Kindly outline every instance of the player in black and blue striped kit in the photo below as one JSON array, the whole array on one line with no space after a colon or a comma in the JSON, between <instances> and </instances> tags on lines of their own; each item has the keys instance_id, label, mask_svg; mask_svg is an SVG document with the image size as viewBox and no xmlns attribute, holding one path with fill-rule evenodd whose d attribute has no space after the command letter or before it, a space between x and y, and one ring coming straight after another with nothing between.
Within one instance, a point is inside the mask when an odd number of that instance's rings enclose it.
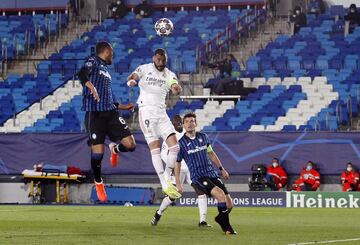
<instances>
[{"instance_id":1,"label":"player in black and blue striped kit","mask_svg":"<svg viewBox=\"0 0 360 245\"><path fill-rule=\"evenodd\" d=\"M101 163L104 153L104 142L107 135L112 142L122 142L117 145L111 143L111 160L113 165L114 159L117 160L117 153L131 151L135 151L135 141L124 119L118 116L117 109L133 110L134 104L122 105L116 101L111 88L111 76L108 71L108 65L112 64L113 50L111 46L108 42L100 42L96 44L96 56L88 58L78 74L79 79L83 87L83 104L82 109L86 111L85 118L85 124L86 130L89 135L89 145L91 145L91 165L93 172L97 194L100 201L105 202L107 198L104 185L101 176Z\"/></svg>"},{"instance_id":2,"label":"player in black and blue striped kit","mask_svg":"<svg viewBox=\"0 0 360 245\"><path fill-rule=\"evenodd\" d=\"M196 125L196 115L193 113L187 113L183 119L183 125L186 132L184 136L179 141L180 150L178 155L177 162L175 169L176 186L180 193L182 192L182 188L179 176L180 172L180 165L182 160L185 161L189 169L193 187L198 195L204 195L213 196L218 202L218 209L219 213L216 217L215 220L221 227L225 234L236 234L229 222L229 214L233 206L231 198L224 184L221 180L217 170L212 163L214 163L221 173L222 177L225 179L229 179L229 175L222 165L218 157L212 148L207 135L203 133L195 131Z\"/></svg>"}]
</instances>

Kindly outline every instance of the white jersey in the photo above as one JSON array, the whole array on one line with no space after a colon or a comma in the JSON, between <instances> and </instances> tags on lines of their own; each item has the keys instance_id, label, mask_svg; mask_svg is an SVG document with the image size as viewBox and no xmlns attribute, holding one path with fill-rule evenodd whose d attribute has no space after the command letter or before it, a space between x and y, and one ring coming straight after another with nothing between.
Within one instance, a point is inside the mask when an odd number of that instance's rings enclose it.
<instances>
[{"instance_id":1,"label":"white jersey","mask_svg":"<svg viewBox=\"0 0 360 245\"><path fill-rule=\"evenodd\" d=\"M158 71L153 63L148 64L140 65L133 73L137 74L140 79L138 84L140 88L140 94L137 103L139 107L146 106L157 106L161 108L165 108L166 106L165 102L167 94L170 90L173 83L178 83L176 75L166 67L163 71Z\"/></svg>"}]
</instances>

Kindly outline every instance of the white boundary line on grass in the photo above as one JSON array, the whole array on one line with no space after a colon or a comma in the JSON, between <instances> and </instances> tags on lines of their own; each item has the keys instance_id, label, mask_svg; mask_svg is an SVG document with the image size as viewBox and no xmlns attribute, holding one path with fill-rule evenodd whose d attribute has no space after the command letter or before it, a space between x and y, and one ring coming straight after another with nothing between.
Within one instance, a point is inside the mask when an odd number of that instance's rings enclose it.
<instances>
[{"instance_id":1,"label":"white boundary line on grass","mask_svg":"<svg viewBox=\"0 0 360 245\"><path fill-rule=\"evenodd\" d=\"M307 242L296 243L288 244L289 245L302 245L319 244L325 244L332 243L347 242L356 241L360 241L360 238L354 238L350 239L336 240L321 241L317 241Z\"/></svg>"}]
</instances>

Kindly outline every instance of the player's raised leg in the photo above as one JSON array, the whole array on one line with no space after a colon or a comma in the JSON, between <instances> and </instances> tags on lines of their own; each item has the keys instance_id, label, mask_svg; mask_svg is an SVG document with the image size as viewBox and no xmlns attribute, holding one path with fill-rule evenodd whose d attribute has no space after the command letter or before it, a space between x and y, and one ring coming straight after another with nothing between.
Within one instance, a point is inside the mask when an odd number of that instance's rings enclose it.
<instances>
[{"instance_id":1,"label":"player's raised leg","mask_svg":"<svg viewBox=\"0 0 360 245\"><path fill-rule=\"evenodd\" d=\"M135 150L136 146L135 140L133 136L133 134L122 139L120 143L118 144L113 143L113 142L109 144L109 148L111 153L110 158L110 160L111 166L115 167L118 165L118 161L119 153L122 152L132 152Z\"/></svg>"}]
</instances>

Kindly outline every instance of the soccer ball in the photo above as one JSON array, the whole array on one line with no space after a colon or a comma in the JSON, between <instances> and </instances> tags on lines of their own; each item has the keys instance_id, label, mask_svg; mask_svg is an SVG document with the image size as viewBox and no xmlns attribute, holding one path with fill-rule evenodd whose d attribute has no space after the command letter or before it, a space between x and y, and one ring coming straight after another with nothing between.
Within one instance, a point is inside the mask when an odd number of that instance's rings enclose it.
<instances>
[{"instance_id":1,"label":"soccer ball","mask_svg":"<svg viewBox=\"0 0 360 245\"><path fill-rule=\"evenodd\" d=\"M126 207L131 207L134 205L130 202L125 202L124 205Z\"/></svg>"},{"instance_id":2,"label":"soccer ball","mask_svg":"<svg viewBox=\"0 0 360 245\"><path fill-rule=\"evenodd\" d=\"M155 30L157 34L157 35L162 36L166 36L170 35L173 31L174 27L172 21L170 19L164 18L162 18L157 21L156 22L154 26Z\"/></svg>"}]
</instances>

